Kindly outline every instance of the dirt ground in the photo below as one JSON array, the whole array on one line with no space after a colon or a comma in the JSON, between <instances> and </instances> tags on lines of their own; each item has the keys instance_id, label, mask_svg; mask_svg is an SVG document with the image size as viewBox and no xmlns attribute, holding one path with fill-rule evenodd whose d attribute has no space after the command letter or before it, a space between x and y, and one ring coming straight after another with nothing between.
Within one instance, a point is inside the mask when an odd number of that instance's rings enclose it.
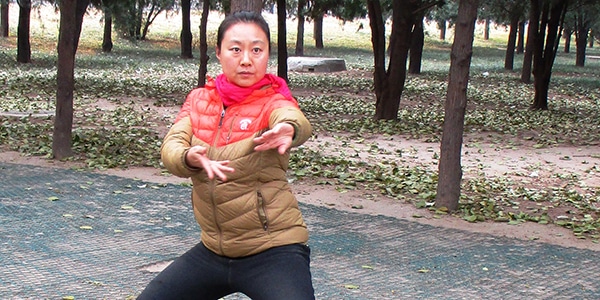
<instances>
[{"instance_id":1,"label":"dirt ground","mask_svg":"<svg viewBox=\"0 0 600 300\"><path fill-rule=\"evenodd\" d=\"M425 209L417 209L414 205L386 197L371 191L357 190L339 192L334 186L313 184L305 182L294 182L292 185L300 202L334 208L340 210L366 214L383 215L432 225L513 238L593 250L600 251L600 245L588 239L578 239L570 230L554 225L544 225L528 222L517 225L490 222L470 223L453 216L437 216ZM518 148L504 149L490 143L473 143L466 137L464 146L462 163L466 177L473 172L484 172L487 176L508 175L519 176L531 181L546 181L551 184L552 174L579 174L581 181L590 186L600 186L600 174L588 171L594 166L600 166L600 150L596 147L559 147L544 149L535 149L526 145ZM402 149L402 163L418 163L437 168L435 154L439 152L439 144L426 143L415 140L387 140L378 143L379 147ZM101 173L159 183L181 183L189 180L163 174L158 169L148 168L131 168L126 170L112 169L101 171ZM66 168L74 167L77 163L55 161L37 157L25 157L15 152L2 152L0 156L0 161L21 164L29 164L47 167ZM335 139L330 136L319 135L318 139L309 141L308 145L327 142L339 149ZM361 158L371 162L382 157L371 157L365 152L361 152ZM360 151L361 144L354 146Z\"/></svg>"}]
</instances>

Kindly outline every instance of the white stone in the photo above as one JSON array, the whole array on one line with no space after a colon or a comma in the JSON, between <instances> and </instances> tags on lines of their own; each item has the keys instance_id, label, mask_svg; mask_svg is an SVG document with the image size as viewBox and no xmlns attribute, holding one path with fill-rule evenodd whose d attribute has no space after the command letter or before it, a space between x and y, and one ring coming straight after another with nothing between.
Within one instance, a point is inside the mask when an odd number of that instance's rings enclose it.
<instances>
[{"instance_id":1,"label":"white stone","mask_svg":"<svg viewBox=\"0 0 600 300\"><path fill-rule=\"evenodd\" d=\"M332 72L345 71L346 69L345 60L338 58L309 57L298 56L288 57L287 63L288 63L288 71L306 72Z\"/></svg>"}]
</instances>

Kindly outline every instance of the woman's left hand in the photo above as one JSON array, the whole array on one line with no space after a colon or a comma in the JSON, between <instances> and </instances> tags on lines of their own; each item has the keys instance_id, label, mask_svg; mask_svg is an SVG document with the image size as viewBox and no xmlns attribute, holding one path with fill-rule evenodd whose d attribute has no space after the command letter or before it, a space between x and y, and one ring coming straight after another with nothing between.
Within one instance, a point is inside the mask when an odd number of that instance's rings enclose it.
<instances>
[{"instance_id":1,"label":"woman's left hand","mask_svg":"<svg viewBox=\"0 0 600 300\"><path fill-rule=\"evenodd\" d=\"M294 128L291 124L287 123L278 123L271 129L265 132L260 136L254 139L254 142L258 145L254 148L256 152L257 151L263 151L273 149L277 149L279 154L283 154L291 147L293 138L295 132Z\"/></svg>"}]
</instances>

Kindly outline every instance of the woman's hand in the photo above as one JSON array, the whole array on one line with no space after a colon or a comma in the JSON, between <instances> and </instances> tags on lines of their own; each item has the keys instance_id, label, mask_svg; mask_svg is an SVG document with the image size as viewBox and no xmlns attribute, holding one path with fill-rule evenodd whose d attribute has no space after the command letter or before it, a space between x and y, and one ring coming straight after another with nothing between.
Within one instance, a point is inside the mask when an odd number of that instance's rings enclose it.
<instances>
[{"instance_id":1,"label":"woman's hand","mask_svg":"<svg viewBox=\"0 0 600 300\"><path fill-rule=\"evenodd\" d=\"M215 161L211 160L206 156L207 148L202 146L192 146L188 151L185 158L186 164L191 167L196 168L200 168L204 169L207 173L209 179L213 179L215 175L223 181L228 180L224 172L232 172L235 170L232 168L227 166L229 163L229 161Z\"/></svg>"},{"instance_id":2,"label":"woman's hand","mask_svg":"<svg viewBox=\"0 0 600 300\"><path fill-rule=\"evenodd\" d=\"M263 151L273 149L277 149L279 154L283 154L291 147L293 138L295 131L294 127L288 123L278 123L271 129L265 132L260 136L254 139L254 142L258 145L254 148L256 152L257 151Z\"/></svg>"}]
</instances>

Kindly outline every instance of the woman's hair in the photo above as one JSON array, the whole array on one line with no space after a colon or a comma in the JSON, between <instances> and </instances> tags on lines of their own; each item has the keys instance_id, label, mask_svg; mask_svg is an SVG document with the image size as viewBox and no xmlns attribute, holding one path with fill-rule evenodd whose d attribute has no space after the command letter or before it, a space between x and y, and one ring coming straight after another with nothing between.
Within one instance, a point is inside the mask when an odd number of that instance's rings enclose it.
<instances>
[{"instance_id":1,"label":"woman's hair","mask_svg":"<svg viewBox=\"0 0 600 300\"><path fill-rule=\"evenodd\" d=\"M239 23L253 23L260 27L266 35L269 47L270 49L270 32L268 24L264 18L258 13L251 11L237 11L239 12L232 13L225 17L218 29L217 36L217 48L220 49L223 38L226 31L232 26Z\"/></svg>"}]
</instances>

